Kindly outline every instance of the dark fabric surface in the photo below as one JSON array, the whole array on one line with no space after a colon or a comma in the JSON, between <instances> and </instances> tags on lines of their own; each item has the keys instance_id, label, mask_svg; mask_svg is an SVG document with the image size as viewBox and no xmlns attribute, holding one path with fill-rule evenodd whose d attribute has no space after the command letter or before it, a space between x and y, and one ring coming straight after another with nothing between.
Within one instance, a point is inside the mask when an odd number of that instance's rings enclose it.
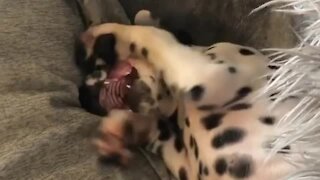
<instances>
[{"instance_id":1,"label":"dark fabric surface","mask_svg":"<svg viewBox=\"0 0 320 180\"><path fill-rule=\"evenodd\" d=\"M249 15L252 10L268 0L173 0L163 0L159 1L149 0L119 0L127 14L132 21L136 13L142 9L147 9L151 11L155 17L160 17L164 26L171 30L183 30L188 32L192 37L197 45L209 45L215 42L227 41L257 47L255 48L278 47L290 47L294 45L295 39L290 27L291 22L292 20L282 14L276 13L270 13L270 9L266 9L255 14Z\"/></svg>"},{"instance_id":2,"label":"dark fabric surface","mask_svg":"<svg viewBox=\"0 0 320 180\"><path fill-rule=\"evenodd\" d=\"M101 24L102 23L110 22L114 22L126 24L130 24L130 22L124 10L118 0L72 0L72 2L76 2L76 6L75 5L75 4L70 3L72 7L76 7L84 22L85 26Z\"/></svg>"},{"instance_id":3,"label":"dark fabric surface","mask_svg":"<svg viewBox=\"0 0 320 180\"><path fill-rule=\"evenodd\" d=\"M12 0L1 0L0 5L0 143L0 179L94 179L151 180L159 178L155 171L161 174L162 179L167 179L165 168L156 158L150 163L141 153L137 153L135 159L127 169L97 163L97 157L90 143L90 138L101 118L85 112L80 108L77 97L77 83L80 77L73 63L73 40L83 28L83 24L98 24L102 22L113 22L130 23L126 15L132 19L134 15L139 9L148 8L158 16L162 17L166 26L175 29L187 29L197 43L202 44L228 40L258 47L282 46L288 46L294 42L287 25L289 20L278 15L271 15L265 11L251 17L246 16L248 11L262 2L257 0L232 0L228 1L208 0L197 1L193 0L160 1L142 0L120 0L121 4L116 0L93 0L87 1L77 0L82 3L77 5L76 0L30 0L26 1ZM79 6L83 13L77 11Z\"/></svg>"}]
</instances>

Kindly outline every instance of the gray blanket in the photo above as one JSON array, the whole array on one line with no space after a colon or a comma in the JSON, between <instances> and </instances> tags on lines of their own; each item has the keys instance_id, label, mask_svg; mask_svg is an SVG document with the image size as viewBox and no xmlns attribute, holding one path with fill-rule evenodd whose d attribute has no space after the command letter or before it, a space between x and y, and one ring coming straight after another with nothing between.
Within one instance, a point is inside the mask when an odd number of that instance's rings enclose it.
<instances>
[{"instance_id":1,"label":"gray blanket","mask_svg":"<svg viewBox=\"0 0 320 180\"><path fill-rule=\"evenodd\" d=\"M134 160L127 170L111 165L102 165L98 163L96 154L89 141L101 118L88 113L79 107L77 92L77 85L80 77L73 63L73 41L75 37L84 28L74 0L30 0L26 1L14 0L0 0L0 146L0 179L10 180L16 179L110 179L137 180L167 178L167 174L161 163L153 157L137 152ZM117 0L103 0L104 6L84 4L77 6L84 9L85 22L99 23L108 21L129 22L124 11ZM133 13L130 3L125 6L129 15ZM273 37L271 32L262 37L268 39ZM274 42L279 42L278 36L274 36ZM259 46L262 41L256 41ZM291 44L287 40L285 44ZM282 28L278 27L273 30Z\"/></svg>"},{"instance_id":2,"label":"gray blanket","mask_svg":"<svg viewBox=\"0 0 320 180\"><path fill-rule=\"evenodd\" d=\"M94 150L90 144L90 138L101 118L87 113L80 108L77 97L77 83L79 79L78 73L73 63L73 40L82 28L81 20L74 10L62 0L31 0L25 1L11 0L9 1L0 1L0 105L0 179L10 180L15 179L124 179L128 180L147 179L158 179L156 174L145 157L138 153L129 169L124 169L112 166L101 165L97 161L97 157ZM121 8L113 5L113 9Z\"/></svg>"}]
</instances>

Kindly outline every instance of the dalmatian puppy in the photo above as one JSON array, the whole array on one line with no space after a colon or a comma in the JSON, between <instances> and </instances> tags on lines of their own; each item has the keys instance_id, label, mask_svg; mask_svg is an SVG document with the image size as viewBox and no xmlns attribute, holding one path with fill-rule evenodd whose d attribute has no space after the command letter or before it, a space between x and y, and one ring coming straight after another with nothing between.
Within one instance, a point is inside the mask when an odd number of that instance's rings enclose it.
<instances>
[{"instance_id":1,"label":"dalmatian puppy","mask_svg":"<svg viewBox=\"0 0 320 180\"><path fill-rule=\"evenodd\" d=\"M130 109L132 115L138 119L145 118L154 119L154 121L149 121L156 123L160 117L160 119L165 119L172 115L176 108L176 103L169 89L164 82L155 72L152 67L148 64L135 58L130 58L130 65L127 63L118 63L116 58L117 54L112 51L105 50L105 47L109 45L110 41L114 41L108 36L101 36L97 39L94 48L87 50L84 43L87 40L83 39L76 42L75 62L81 73L82 73L83 79L79 87L79 100L82 107L89 112L101 116L108 117L112 115L109 114L121 114L122 110L117 113L109 112L113 109L123 109L124 107ZM123 76L122 80L125 79L127 83L113 83L115 74L119 77ZM142 20L138 18L136 23L143 24ZM126 68L128 72L121 76L121 71L125 71ZM130 85L130 89L126 87ZM123 160L121 164L125 164ZM107 121L106 118L103 122Z\"/></svg>"},{"instance_id":2,"label":"dalmatian puppy","mask_svg":"<svg viewBox=\"0 0 320 180\"><path fill-rule=\"evenodd\" d=\"M133 25L124 25L113 23L108 23L89 28L82 36L86 57L96 56L105 60L110 64L129 64L131 72L133 68L142 70L151 69L148 75L139 77L153 77L154 81L149 81L149 87L155 87L149 91L153 99L163 99L158 95L166 91L169 100L164 103L157 101L154 106L154 111L139 112L125 108L112 108L102 121L100 128L102 136L94 141L99 153L104 157L115 158L122 164L127 164L132 154L130 150L131 146L148 145L162 157L166 165L175 177L181 180L216 179L222 180L237 179L260 180L281 179L296 168L285 161L282 156L290 156L289 152L295 147L287 146L269 161L265 162L268 152L266 147L272 136L276 135L275 124L286 112L292 108L293 103L283 103L272 112L268 111L266 107L272 100L273 95L256 100L255 97L258 89L262 87L267 82L266 78L262 78L269 70L267 66L269 59L253 48L229 43L218 43L206 48L194 48L182 44L170 33L157 27ZM99 81L105 82L108 77L102 77ZM93 82L86 81L87 85L94 84L98 81ZM109 67L114 68L118 70L117 65ZM106 72L106 76L111 74Z\"/></svg>"},{"instance_id":3,"label":"dalmatian puppy","mask_svg":"<svg viewBox=\"0 0 320 180\"><path fill-rule=\"evenodd\" d=\"M115 71L114 68L117 60L116 53L107 51L104 48L111 39L106 36L100 36L93 50L86 51L83 39L76 42L75 55L75 62L77 66L82 74L83 80L79 87L79 100L82 107L89 112L101 116L107 116L109 108L103 107L100 102L103 97L100 92L105 86L104 84L108 74L111 70ZM147 114L151 111L156 112L158 107L162 109L160 114L166 116L171 113L174 108L173 101L174 101L168 89L162 81L157 78L150 66L144 63L139 63L139 61L133 61L136 63L130 63L138 75L133 78L129 94L126 94L124 98L127 104L133 111L138 113ZM149 26L160 26L159 20L152 18L151 13L145 10L142 10L137 13L135 20L135 24ZM192 40L190 36L176 32L176 38L182 43L190 45Z\"/></svg>"}]
</instances>

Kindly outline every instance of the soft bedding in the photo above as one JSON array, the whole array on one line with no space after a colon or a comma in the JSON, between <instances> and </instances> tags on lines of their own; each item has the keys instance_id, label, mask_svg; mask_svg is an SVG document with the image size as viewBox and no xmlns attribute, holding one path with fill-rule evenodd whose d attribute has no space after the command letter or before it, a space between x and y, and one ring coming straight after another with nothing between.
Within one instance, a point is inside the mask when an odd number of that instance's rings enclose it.
<instances>
[{"instance_id":1,"label":"soft bedding","mask_svg":"<svg viewBox=\"0 0 320 180\"><path fill-rule=\"evenodd\" d=\"M59 0L35 0L23 1L11 0L9 1L0 1L0 129L0 179L12 180L17 179L124 179L128 180L145 179L157 179L157 175L146 158L138 153L134 164L125 170L112 166L102 166L97 161L97 157L94 150L91 146L90 139L100 118L86 112L80 108L77 95L77 84L80 77L73 63L73 43L76 36L82 30L83 26L74 2ZM108 15L109 19L113 18L124 17L120 7L113 4L112 9L117 11Z\"/></svg>"},{"instance_id":2,"label":"soft bedding","mask_svg":"<svg viewBox=\"0 0 320 180\"><path fill-rule=\"evenodd\" d=\"M138 150L133 164L126 169L98 163L96 153L90 144L90 140L101 118L86 112L79 106L77 85L80 77L73 63L74 39L83 30L86 25L114 21L128 24L134 13L140 9L149 7L153 10L161 12L161 8L166 7L171 1L165 1L159 6L151 1L137 1L136 5L129 1L105 0L78 1L66 0L33 0L25 1L12 0L8 1L0 1L0 140L0 179L117 179L121 180L152 179L168 179L167 173L161 162L157 159ZM226 5L219 3L215 4L207 1L197 4L191 0L186 3L175 3L162 14L172 15L172 21L165 20L175 28L198 27L189 29L196 42L205 44L207 40L214 41L227 40L228 34L222 32L235 32L244 33L250 26L257 31L250 29L249 38L245 43L261 47L274 45L284 47L294 43L292 35L280 33L287 32L288 19L281 16L281 18L272 16L268 13L260 15L256 21L246 20L239 25L241 30L233 29L229 31L228 27L239 27L232 21L224 21L235 17L230 15L221 19L211 18L223 14L228 7L234 10L245 7L240 17L245 17L250 10L261 4L258 0L254 3ZM184 13L176 13L175 9L191 12L187 16L193 16L189 24L181 22L181 18L185 18ZM266 30L274 21L278 22L278 26ZM218 32L219 36L210 35L208 30ZM264 23L258 23L260 26L251 26L262 19ZM216 8L220 8L219 14L214 14ZM194 22L199 22L202 26L195 26ZM198 34L202 30L207 33ZM233 41L241 41L236 37ZM220 26L214 26L217 21ZM203 38L204 34L210 38ZM125 16L129 15L129 19Z\"/></svg>"}]
</instances>

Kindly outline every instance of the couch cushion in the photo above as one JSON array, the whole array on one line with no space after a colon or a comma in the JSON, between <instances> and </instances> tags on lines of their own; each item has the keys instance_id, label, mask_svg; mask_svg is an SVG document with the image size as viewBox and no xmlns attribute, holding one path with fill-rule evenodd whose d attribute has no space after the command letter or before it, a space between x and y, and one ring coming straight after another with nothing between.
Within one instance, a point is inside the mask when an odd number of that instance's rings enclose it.
<instances>
[{"instance_id":1,"label":"couch cushion","mask_svg":"<svg viewBox=\"0 0 320 180\"><path fill-rule=\"evenodd\" d=\"M142 9L147 9L151 11L154 16L161 19L161 23L167 28L173 31L184 31L190 34L196 45L209 45L216 42L226 41L246 45L253 46L257 48L276 47L291 47L295 45L295 36L290 26L292 22L292 19L282 13L270 13L270 9L265 9L253 14L249 15L251 11L264 3L268 2L268 0L173 0L163 0L159 1L151 0L137 0L133 1L123 0L119 0L130 19L133 20L136 13Z\"/></svg>"},{"instance_id":2,"label":"couch cushion","mask_svg":"<svg viewBox=\"0 0 320 180\"><path fill-rule=\"evenodd\" d=\"M73 44L75 36L82 30L81 20L72 8L63 0L31 0L25 1L11 0L9 1L0 1L0 129L0 179L126 179L154 179L158 177L154 172L149 163L141 154L137 154L132 166L125 170L110 166L103 166L97 162L97 157L90 143L91 136L101 118L85 112L80 108L77 97L77 83L80 77L73 63ZM116 9L120 7L110 6L110 8Z\"/></svg>"}]
</instances>

